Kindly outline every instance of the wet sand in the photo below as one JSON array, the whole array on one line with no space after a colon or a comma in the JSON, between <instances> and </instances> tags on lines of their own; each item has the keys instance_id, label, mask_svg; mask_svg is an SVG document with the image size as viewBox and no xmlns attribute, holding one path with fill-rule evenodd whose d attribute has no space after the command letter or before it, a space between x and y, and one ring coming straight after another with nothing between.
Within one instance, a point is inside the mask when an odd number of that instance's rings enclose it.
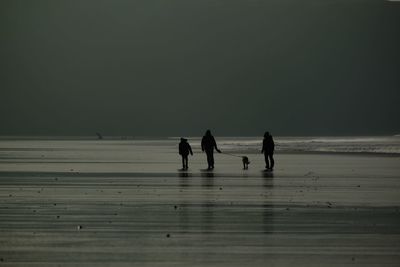
<instances>
[{"instance_id":1,"label":"wet sand","mask_svg":"<svg viewBox=\"0 0 400 267\"><path fill-rule=\"evenodd\" d=\"M288 153L276 155L277 166L273 173L263 171L263 156L256 154L248 154L251 162L249 171L242 170L240 159L223 155L216 155L216 169L211 172L204 170L205 156L195 148L195 156L189 159L190 168L187 172L179 171L180 165L174 142L82 142L38 142L34 144L19 141L15 143L2 143L0 156L0 266L351 266L400 266L400 158L377 155L311 154Z\"/></svg>"}]
</instances>

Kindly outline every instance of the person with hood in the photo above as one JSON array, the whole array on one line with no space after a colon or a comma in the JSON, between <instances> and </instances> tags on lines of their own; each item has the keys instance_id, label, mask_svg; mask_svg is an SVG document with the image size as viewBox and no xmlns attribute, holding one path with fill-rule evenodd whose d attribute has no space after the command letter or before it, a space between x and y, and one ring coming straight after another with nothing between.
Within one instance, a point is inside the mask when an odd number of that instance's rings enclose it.
<instances>
[{"instance_id":1,"label":"person with hood","mask_svg":"<svg viewBox=\"0 0 400 267\"><path fill-rule=\"evenodd\" d=\"M218 153L222 153L221 152L218 148L216 142L214 138L211 134L211 131L209 130L208 129L202 139L201 144L202 151L206 153L207 157L208 166L208 170L214 169L214 158L213 154L214 152L214 148Z\"/></svg>"},{"instance_id":2,"label":"person with hood","mask_svg":"<svg viewBox=\"0 0 400 267\"><path fill-rule=\"evenodd\" d=\"M179 154L181 155L182 159L182 170L188 170L188 158L189 152L192 156L193 154L193 153L190 145L185 138L181 138L181 142L179 144Z\"/></svg>"},{"instance_id":3,"label":"person with hood","mask_svg":"<svg viewBox=\"0 0 400 267\"><path fill-rule=\"evenodd\" d=\"M273 138L270 134L269 132L265 132L263 142L261 153L264 153L265 160L266 166L266 170L268 170L272 171L274 167L274 160L273 156L274 150L275 145L274 144Z\"/></svg>"}]
</instances>

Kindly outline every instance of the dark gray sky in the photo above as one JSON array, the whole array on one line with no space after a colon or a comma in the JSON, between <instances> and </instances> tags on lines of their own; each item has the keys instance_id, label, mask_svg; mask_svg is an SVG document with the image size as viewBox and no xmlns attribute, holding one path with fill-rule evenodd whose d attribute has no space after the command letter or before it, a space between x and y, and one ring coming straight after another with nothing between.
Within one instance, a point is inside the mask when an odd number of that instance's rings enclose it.
<instances>
[{"instance_id":1,"label":"dark gray sky","mask_svg":"<svg viewBox=\"0 0 400 267\"><path fill-rule=\"evenodd\" d=\"M389 134L400 133L400 3L381 0L189 0L145 0L141 1L95 0L37 0L33 1L1 0L0 5L0 135L92 135L96 130L106 135L202 135L205 129L211 128L216 135L261 135L267 129L276 135L348 135Z\"/></svg>"}]
</instances>

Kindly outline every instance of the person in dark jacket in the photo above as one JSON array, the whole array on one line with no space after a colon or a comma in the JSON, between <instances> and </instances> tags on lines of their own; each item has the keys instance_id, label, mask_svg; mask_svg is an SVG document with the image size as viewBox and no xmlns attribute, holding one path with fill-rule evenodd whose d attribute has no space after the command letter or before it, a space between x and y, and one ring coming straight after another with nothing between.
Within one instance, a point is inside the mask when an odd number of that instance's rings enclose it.
<instances>
[{"instance_id":1,"label":"person in dark jacket","mask_svg":"<svg viewBox=\"0 0 400 267\"><path fill-rule=\"evenodd\" d=\"M273 138L270 134L269 132L265 132L263 142L261 153L264 153L265 160L266 166L265 168L272 171L274 167L274 160L273 156L274 150L275 145L274 144Z\"/></svg>"},{"instance_id":2,"label":"person in dark jacket","mask_svg":"<svg viewBox=\"0 0 400 267\"><path fill-rule=\"evenodd\" d=\"M208 166L208 170L214 169L214 155L213 157L214 148L218 153L222 153L221 152L218 148L216 142L214 138L211 134L211 130L207 130L205 136L203 136L201 143L201 145L202 151L206 153L207 157Z\"/></svg>"},{"instance_id":3,"label":"person in dark jacket","mask_svg":"<svg viewBox=\"0 0 400 267\"><path fill-rule=\"evenodd\" d=\"M187 170L188 168L188 158L189 152L192 156L193 154L193 153L190 145L185 138L181 138L181 142L179 144L179 154L181 155L182 159L182 170Z\"/></svg>"}]
</instances>

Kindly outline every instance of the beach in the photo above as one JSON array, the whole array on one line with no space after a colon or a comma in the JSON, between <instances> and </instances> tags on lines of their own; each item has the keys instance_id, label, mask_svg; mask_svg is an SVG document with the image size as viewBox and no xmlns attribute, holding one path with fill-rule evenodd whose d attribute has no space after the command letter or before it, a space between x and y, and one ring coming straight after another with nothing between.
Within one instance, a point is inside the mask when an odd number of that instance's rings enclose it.
<instances>
[{"instance_id":1,"label":"beach","mask_svg":"<svg viewBox=\"0 0 400 267\"><path fill-rule=\"evenodd\" d=\"M273 172L264 171L264 157L259 152L258 140L228 139L217 139L222 150L239 156L246 155L250 160L249 170L243 170L241 158L223 154L215 154L215 169L207 172L206 155L200 151L198 138L189 139L193 147L194 156L189 158L189 171L181 171L181 160L177 151L178 141L176 137L152 140L0 140L0 266L400 266L400 155L392 145L393 139L383 145L355 146L361 148L342 151L360 140L345 141L336 139L323 147L312 141L313 150L303 150L304 139L298 139L294 150L289 148L290 141L282 141L275 154L276 165Z\"/></svg>"}]
</instances>

